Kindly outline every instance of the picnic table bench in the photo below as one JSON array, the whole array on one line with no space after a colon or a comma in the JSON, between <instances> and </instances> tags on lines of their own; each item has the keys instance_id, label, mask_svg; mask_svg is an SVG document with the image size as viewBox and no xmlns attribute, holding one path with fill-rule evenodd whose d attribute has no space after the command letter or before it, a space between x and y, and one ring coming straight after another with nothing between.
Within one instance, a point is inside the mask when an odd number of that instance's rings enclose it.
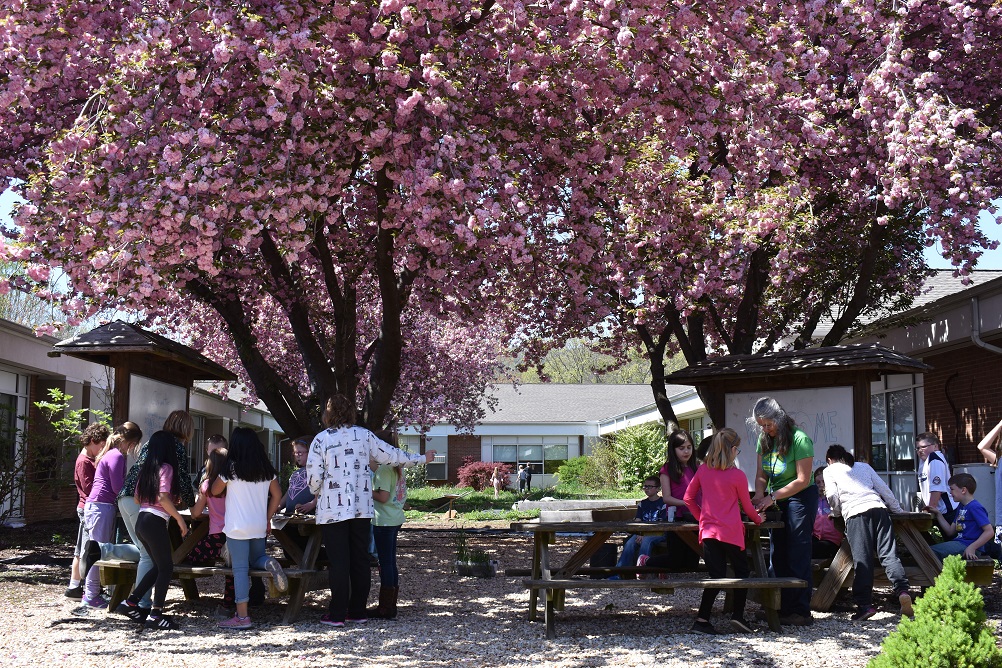
<instances>
[{"instance_id":1,"label":"picnic table bench","mask_svg":"<svg viewBox=\"0 0 1002 668\"><path fill-rule=\"evenodd\" d=\"M638 581L634 580L594 580L574 577L587 572L606 569L587 569L585 565L593 554L615 533L646 535L674 532L690 548L701 553L698 537L698 524L682 522L660 523L628 521L576 521L572 522L532 522L512 523L511 531L532 532L534 541L532 574L522 582L529 590L528 621L535 621L538 615L537 604L540 590L545 593L544 618L547 638L555 637L554 619L556 611L564 609L566 589L647 589L657 593L673 593L675 589L714 587L729 593L736 589L748 589L751 597L763 605L771 629L779 631L780 589L807 587L807 581L794 578L765 578L767 571L761 538L761 530L783 527L782 522L765 522L760 525L745 521L747 548L750 554L753 576L748 578L694 578ZM557 535L590 535L561 567L551 567L550 546L556 543ZM624 575L653 569L629 569L621 569Z\"/></svg>"},{"instance_id":2,"label":"picnic table bench","mask_svg":"<svg viewBox=\"0 0 1002 668\"><path fill-rule=\"evenodd\" d=\"M272 525L272 533L288 554L289 559L284 559L283 569L289 579L288 602L283 618L283 623L293 623L302 607L307 592L329 587L328 573L316 566L322 543L321 533L312 516L294 516L286 518L276 517L279 521ZM208 532L207 518L191 518L186 512L181 513L192 525L183 541L174 523L169 524L173 546L174 578L179 580L186 600L196 600L200 597L195 579L220 575L232 575L232 569L224 566L194 566L184 563L185 558ZM99 569L102 585L116 585L109 602L109 611L113 611L130 593L135 584L137 562L116 560L100 560L93 565ZM273 585L271 574L263 570L252 569L249 575L266 579L269 583L272 597L279 594ZM306 546L302 548L291 535L294 530L308 535Z\"/></svg>"},{"instance_id":3,"label":"picnic table bench","mask_svg":"<svg viewBox=\"0 0 1002 668\"><path fill-rule=\"evenodd\" d=\"M909 556L903 568L911 586L926 587L933 585L942 568L942 564L922 534L932 526L932 516L924 512L891 513L891 518L899 549L903 549ZM848 540L844 540L828 568L823 568L823 576L812 596L811 607L817 611L828 611L841 589L849 587L853 580L853 560ZM980 586L991 586L994 570L994 559L978 559L967 562L967 580ZM874 571L874 584L881 587L890 585L880 564L876 561Z\"/></svg>"},{"instance_id":4,"label":"picnic table bench","mask_svg":"<svg viewBox=\"0 0 1002 668\"><path fill-rule=\"evenodd\" d=\"M560 597L555 594L571 589L647 589L654 593L669 595L674 593L675 589L695 589L716 588L729 593L737 588L759 592L757 600L764 608L768 625L772 631L780 632L782 628L779 619L781 588L803 588L807 586L806 581L795 578L750 577L746 578L710 578L650 580L621 580L557 579L523 580L523 584L531 590L545 590L544 619L547 638L555 638L555 610Z\"/></svg>"}]
</instances>

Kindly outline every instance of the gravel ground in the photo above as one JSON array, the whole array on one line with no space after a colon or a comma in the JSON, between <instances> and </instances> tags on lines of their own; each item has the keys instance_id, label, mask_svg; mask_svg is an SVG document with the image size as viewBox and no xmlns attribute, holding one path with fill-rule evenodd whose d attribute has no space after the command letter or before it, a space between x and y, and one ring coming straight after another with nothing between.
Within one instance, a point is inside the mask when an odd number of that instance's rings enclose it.
<instances>
[{"instance_id":1,"label":"gravel ground","mask_svg":"<svg viewBox=\"0 0 1002 668\"><path fill-rule=\"evenodd\" d=\"M100 611L82 614L76 603L63 597L70 549L48 547L43 553L27 548L0 551L0 666L151 666L244 666L529 666L542 665L579 668L587 666L828 667L864 666L899 619L888 610L863 623L849 622L847 613L816 614L816 623L810 628L789 628L780 635L761 630L754 635L701 636L687 633L698 605L699 591L685 590L664 598L641 591L568 591L567 609L557 617L558 639L545 641L543 624L526 622L527 595L518 578L464 579L450 573L453 533L439 530L411 530L400 534L401 595L398 619L333 629L317 623L327 606L324 592L313 592L295 625L281 625L282 606L271 602L251 611L256 627L249 631L222 631L212 616L221 588L221 578L200 580L201 601L185 602L179 588L171 587L167 609L181 624L180 631L140 632L126 619ZM468 543L492 551L504 568L529 568L531 551L529 536L498 534L472 534ZM999 604L989 595L989 616L997 622ZM374 604L378 580L374 571L372 597ZM719 597L715 614L720 614L723 596Z\"/></svg>"}]
</instances>

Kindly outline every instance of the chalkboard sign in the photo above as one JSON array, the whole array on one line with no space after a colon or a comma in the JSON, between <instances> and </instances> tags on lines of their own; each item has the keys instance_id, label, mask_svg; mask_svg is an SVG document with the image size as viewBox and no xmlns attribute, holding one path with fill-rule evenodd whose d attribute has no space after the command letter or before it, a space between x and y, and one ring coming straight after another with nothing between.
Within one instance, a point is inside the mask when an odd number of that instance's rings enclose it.
<instances>
[{"instance_id":1,"label":"chalkboard sign","mask_svg":"<svg viewBox=\"0 0 1002 668\"><path fill-rule=\"evenodd\" d=\"M850 452L854 452L853 391L852 386L837 386L768 392L744 393L729 393L725 395L725 426L735 430L742 439L741 452L738 457L738 466L748 476L750 489L754 489L754 478L757 466L755 447L759 431L753 422L750 428L746 421L758 399L764 396L770 396L778 402L813 441L815 446L813 469L825 463L824 457L828 447L833 444L841 444Z\"/></svg>"},{"instance_id":2,"label":"chalkboard sign","mask_svg":"<svg viewBox=\"0 0 1002 668\"><path fill-rule=\"evenodd\" d=\"M129 413L130 419L140 425L146 441L155 432L162 429L167 416L175 410L187 410L187 388L138 375L132 374L130 380Z\"/></svg>"}]
</instances>

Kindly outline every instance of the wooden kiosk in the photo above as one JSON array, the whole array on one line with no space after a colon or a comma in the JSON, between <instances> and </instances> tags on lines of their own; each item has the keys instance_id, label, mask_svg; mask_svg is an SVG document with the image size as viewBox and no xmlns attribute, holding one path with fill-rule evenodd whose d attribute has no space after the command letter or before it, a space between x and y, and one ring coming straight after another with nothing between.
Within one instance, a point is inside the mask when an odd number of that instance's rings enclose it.
<instances>
[{"instance_id":1,"label":"wooden kiosk","mask_svg":"<svg viewBox=\"0 0 1002 668\"><path fill-rule=\"evenodd\" d=\"M871 401L870 384L886 374L920 374L931 367L875 343L788 351L758 355L732 355L706 360L666 376L666 382L695 386L715 426L735 429L746 445L738 459L740 469L754 476L756 461L754 431L747 423L754 403L761 396L773 396L815 442L815 466L823 464L824 453L828 446L839 442L862 461L871 461Z\"/></svg>"},{"instance_id":2,"label":"wooden kiosk","mask_svg":"<svg viewBox=\"0 0 1002 668\"><path fill-rule=\"evenodd\" d=\"M130 419L140 425L145 433L151 433L162 427L164 419L172 410L188 410L190 390L195 380L236 381L234 374L191 348L129 323L115 321L56 344L50 356L67 355L110 367L114 370L113 422L117 425Z\"/></svg>"}]
</instances>

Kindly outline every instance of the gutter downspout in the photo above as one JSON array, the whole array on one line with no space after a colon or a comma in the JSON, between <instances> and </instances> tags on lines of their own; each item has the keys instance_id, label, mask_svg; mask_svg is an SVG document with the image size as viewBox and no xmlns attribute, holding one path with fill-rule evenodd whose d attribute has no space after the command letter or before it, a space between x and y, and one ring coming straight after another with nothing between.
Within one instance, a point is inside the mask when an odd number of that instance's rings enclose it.
<instances>
[{"instance_id":1,"label":"gutter downspout","mask_svg":"<svg viewBox=\"0 0 1002 668\"><path fill-rule=\"evenodd\" d=\"M971 301L972 318L971 329L971 339L974 344L993 353L1002 355L1002 348L989 344L983 341L980 336L980 321L979 298L975 296Z\"/></svg>"}]
</instances>

